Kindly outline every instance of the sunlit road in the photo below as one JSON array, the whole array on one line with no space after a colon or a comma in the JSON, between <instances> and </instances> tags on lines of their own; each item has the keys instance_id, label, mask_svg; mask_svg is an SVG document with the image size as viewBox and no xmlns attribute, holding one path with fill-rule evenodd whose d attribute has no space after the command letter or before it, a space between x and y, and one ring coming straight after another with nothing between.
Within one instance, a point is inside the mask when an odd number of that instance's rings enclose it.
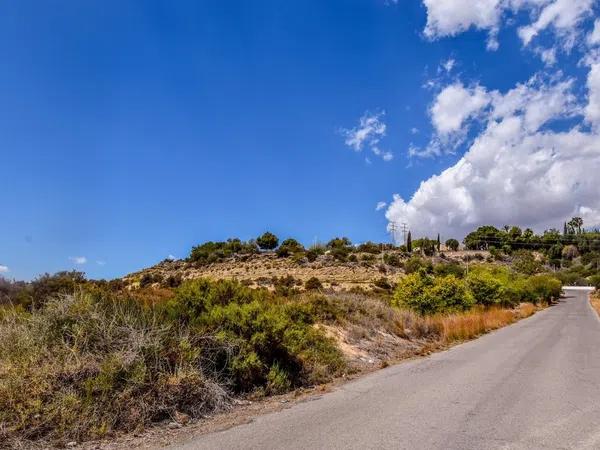
<instances>
[{"instance_id":1,"label":"sunlit road","mask_svg":"<svg viewBox=\"0 0 600 450\"><path fill-rule=\"evenodd\" d=\"M567 296L557 305L518 323L441 353L385 369L350 383L316 400L296 405L287 410L258 417L252 423L199 437L178 447L185 450L200 449L559 449L600 449L600 322L591 308L585 291L567 290Z\"/></svg>"}]
</instances>

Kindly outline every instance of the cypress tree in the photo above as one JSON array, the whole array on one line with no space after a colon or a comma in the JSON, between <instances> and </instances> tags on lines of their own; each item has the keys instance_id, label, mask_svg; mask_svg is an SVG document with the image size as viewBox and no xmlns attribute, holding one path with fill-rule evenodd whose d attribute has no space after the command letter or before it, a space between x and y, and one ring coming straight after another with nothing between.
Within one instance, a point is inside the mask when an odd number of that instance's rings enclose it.
<instances>
[{"instance_id":1,"label":"cypress tree","mask_svg":"<svg viewBox=\"0 0 600 450\"><path fill-rule=\"evenodd\" d=\"M437 239L437 251L440 252L441 248L440 235L438 232Z\"/></svg>"},{"instance_id":2,"label":"cypress tree","mask_svg":"<svg viewBox=\"0 0 600 450\"><path fill-rule=\"evenodd\" d=\"M408 253L412 253L412 241L411 232L409 231L408 233L406 245Z\"/></svg>"}]
</instances>

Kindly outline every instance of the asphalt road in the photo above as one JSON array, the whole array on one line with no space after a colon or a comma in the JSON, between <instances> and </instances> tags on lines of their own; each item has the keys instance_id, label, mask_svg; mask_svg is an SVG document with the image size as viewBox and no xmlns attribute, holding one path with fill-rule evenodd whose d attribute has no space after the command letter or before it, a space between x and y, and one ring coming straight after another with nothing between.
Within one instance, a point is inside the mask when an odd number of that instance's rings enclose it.
<instances>
[{"instance_id":1,"label":"asphalt road","mask_svg":"<svg viewBox=\"0 0 600 450\"><path fill-rule=\"evenodd\" d=\"M258 417L252 423L200 437L177 448L186 450L207 449L542 449L600 449L600 322L588 302L588 292L568 290L567 297L557 305L520 322L473 341L423 359L403 363L366 376L316 400L296 405L287 410Z\"/></svg>"}]
</instances>

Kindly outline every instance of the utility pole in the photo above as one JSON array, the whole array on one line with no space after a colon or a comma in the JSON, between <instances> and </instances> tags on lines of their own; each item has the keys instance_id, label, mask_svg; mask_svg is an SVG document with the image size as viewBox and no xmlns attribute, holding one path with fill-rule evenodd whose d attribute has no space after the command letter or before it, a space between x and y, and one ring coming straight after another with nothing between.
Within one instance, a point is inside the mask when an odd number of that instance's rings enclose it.
<instances>
[{"instance_id":1,"label":"utility pole","mask_svg":"<svg viewBox=\"0 0 600 450\"><path fill-rule=\"evenodd\" d=\"M392 242L395 246L396 244L396 231L398 230L396 222L392 222L389 227L389 230L392 238Z\"/></svg>"},{"instance_id":2,"label":"utility pole","mask_svg":"<svg viewBox=\"0 0 600 450\"><path fill-rule=\"evenodd\" d=\"M403 240L405 246L407 243L408 224L404 222L400 224L402 226L401 230L403 234Z\"/></svg>"}]
</instances>

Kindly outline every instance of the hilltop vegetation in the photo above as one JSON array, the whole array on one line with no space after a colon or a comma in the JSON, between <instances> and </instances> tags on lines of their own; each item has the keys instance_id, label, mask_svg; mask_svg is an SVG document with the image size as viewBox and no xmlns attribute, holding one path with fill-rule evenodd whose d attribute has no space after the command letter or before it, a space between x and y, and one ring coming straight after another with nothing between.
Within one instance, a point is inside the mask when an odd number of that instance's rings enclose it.
<instances>
[{"instance_id":1,"label":"hilltop vegetation","mask_svg":"<svg viewBox=\"0 0 600 450\"><path fill-rule=\"evenodd\" d=\"M410 239L404 247L369 242L354 246L348 238L337 237L324 244L307 248L292 238L281 240L270 232L248 242L234 239L197 245L185 261L166 261L153 268L113 281L88 281L80 271L44 275L28 283L0 280L0 441L14 446L23 440L44 440L58 445L106 436L119 431L139 429L154 423L182 422L231 408L234 397L271 395L326 382L342 375L374 367L473 337L527 316L559 297L562 283L595 284L599 278L595 233L577 229L551 245L532 247L534 239L528 232L530 247L522 247L523 234L505 232L519 239L498 249L490 227L482 227L464 241L478 250L454 251L455 243L426 238ZM562 245L560 262L552 258L554 245Z\"/></svg>"}]
</instances>

